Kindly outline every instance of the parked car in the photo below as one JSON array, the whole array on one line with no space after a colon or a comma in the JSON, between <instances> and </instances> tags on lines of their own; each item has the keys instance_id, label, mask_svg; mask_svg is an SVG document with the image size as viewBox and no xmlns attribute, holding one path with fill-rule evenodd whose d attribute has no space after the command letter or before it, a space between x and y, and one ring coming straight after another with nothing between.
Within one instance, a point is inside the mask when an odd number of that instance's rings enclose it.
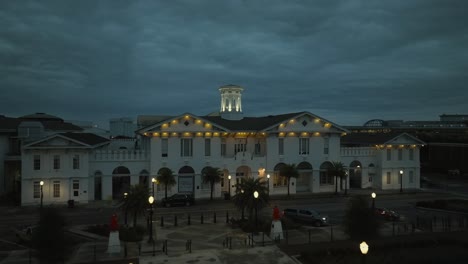
<instances>
[{"instance_id":1,"label":"parked car","mask_svg":"<svg viewBox=\"0 0 468 264\"><path fill-rule=\"evenodd\" d=\"M193 194L189 193L185 194L186 193L179 193L175 194L166 198L163 198L161 202L162 204L162 206L169 207L178 205L187 206L193 205L195 203Z\"/></svg>"},{"instance_id":2,"label":"parked car","mask_svg":"<svg viewBox=\"0 0 468 264\"><path fill-rule=\"evenodd\" d=\"M375 214L387 220L396 221L400 219L400 215L396 212L392 210L390 210L386 208L376 208L375 210Z\"/></svg>"},{"instance_id":3,"label":"parked car","mask_svg":"<svg viewBox=\"0 0 468 264\"><path fill-rule=\"evenodd\" d=\"M308 223L312 224L317 227L325 225L328 223L328 217L326 216L321 216L317 211L310 209L304 209L288 208L283 210L283 217L287 217L293 220L301 222Z\"/></svg>"}]
</instances>

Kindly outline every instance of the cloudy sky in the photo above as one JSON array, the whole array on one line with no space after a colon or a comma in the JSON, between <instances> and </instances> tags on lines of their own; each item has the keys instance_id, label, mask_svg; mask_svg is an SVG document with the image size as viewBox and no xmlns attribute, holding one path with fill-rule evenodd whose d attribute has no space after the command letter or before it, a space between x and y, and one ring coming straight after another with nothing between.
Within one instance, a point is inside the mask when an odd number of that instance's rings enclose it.
<instances>
[{"instance_id":1,"label":"cloudy sky","mask_svg":"<svg viewBox=\"0 0 468 264\"><path fill-rule=\"evenodd\" d=\"M371 119L436 120L440 114L468 114L467 100L468 96L468 0L395 0L389 1L343 0L286 1L282 0L246 1L120 1L70 0L44 1L0 1L0 114L14 117L42 111L69 120L88 120L107 125L109 118L145 115L177 115L188 111L201 116L220 109L218 86L226 84L236 84L244 87L243 108L245 115L256 116L301 111L309 111L341 125L357 125Z\"/></svg>"}]
</instances>

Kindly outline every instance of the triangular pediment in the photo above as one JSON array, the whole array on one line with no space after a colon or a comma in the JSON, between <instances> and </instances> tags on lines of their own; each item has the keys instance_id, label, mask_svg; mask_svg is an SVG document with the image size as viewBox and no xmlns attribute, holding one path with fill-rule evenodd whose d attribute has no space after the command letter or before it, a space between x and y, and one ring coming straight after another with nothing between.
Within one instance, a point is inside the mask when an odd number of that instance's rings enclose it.
<instances>
[{"instance_id":1,"label":"triangular pediment","mask_svg":"<svg viewBox=\"0 0 468 264\"><path fill-rule=\"evenodd\" d=\"M322 118L318 116L308 112L303 112L291 118L286 119L276 124L265 129L266 132L282 132L289 133L291 132L300 133L348 133L348 130L332 122Z\"/></svg>"},{"instance_id":2,"label":"triangular pediment","mask_svg":"<svg viewBox=\"0 0 468 264\"><path fill-rule=\"evenodd\" d=\"M88 145L73 139L71 139L59 134L56 134L36 141L24 146L25 149L44 148L89 148L90 146Z\"/></svg>"},{"instance_id":3,"label":"triangular pediment","mask_svg":"<svg viewBox=\"0 0 468 264\"><path fill-rule=\"evenodd\" d=\"M187 113L174 117L169 118L152 125L148 126L137 131L139 133L144 135L154 133L174 133L197 132L202 132L227 131L227 129L198 116L188 113Z\"/></svg>"},{"instance_id":4,"label":"triangular pediment","mask_svg":"<svg viewBox=\"0 0 468 264\"><path fill-rule=\"evenodd\" d=\"M386 144L393 145L421 145L425 144L425 143L417 138L406 133L402 133L384 143Z\"/></svg>"}]
</instances>

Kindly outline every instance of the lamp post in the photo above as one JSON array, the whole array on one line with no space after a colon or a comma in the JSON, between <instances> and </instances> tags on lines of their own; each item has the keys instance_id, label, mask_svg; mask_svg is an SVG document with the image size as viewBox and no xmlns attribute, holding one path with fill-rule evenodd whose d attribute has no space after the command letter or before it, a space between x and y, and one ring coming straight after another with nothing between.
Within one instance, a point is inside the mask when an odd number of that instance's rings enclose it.
<instances>
[{"instance_id":1,"label":"lamp post","mask_svg":"<svg viewBox=\"0 0 468 264\"><path fill-rule=\"evenodd\" d=\"M128 208L128 202L127 200L128 194L126 191L124 194L124 206L125 210L123 211L125 211L124 218L124 222L125 226L127 226L127 222Z\"/></svg>"},{"instance_id":2,"label":"lamp post","mask_svg":"<svg viewBox=\"0 0 468 264\"><path fill-rule=\"evenodd\" d=\"M257 210L258 212L257 208L258 198L259 194L258 191L255 191L253 194L253 195L255 199L255 230L258 231L258 225Z\"/></svg>"},{"instance_id":3,"label":"lamp post","mask_svg":"<svg viewBox=\"0 0 468 264\"><path fill-rule=\"evenodd\" d=\"M267 174L267 179L268 193L269 195L270 189L269 181L270 177L270 174Z\"/></svg>"},{"instance_id":4,"label":"lamp post","mask_svg":"<svg viewBox=\"0 0 468 264\"><path fill-rule=\"evenodd\" d=\"M154 242L153 237L153 226L152 222L153 212L153 207L154 197L152 196L151 195L148 199L148 201L150 205L150 215L149 232L149 238L148 243L152 243Z\"/></svg>"},{"instance_id":5,"label":"lamp post","mask_svg":"<svg viewBox=\"0 0 468 264\"><path fill-rule=\"evenodd\" d=\"M404 192L403 191L403 170L401 170L399 171L400 181L400 193Z\"/></svg>"},{"instance_id":6,"label":"lamp post","mask_svg":"<svg viewBox=\"0 0 468 264\"><path fill-rule=\"evenodd\" d=\"M157 180L153 177L152 180L152 194L153 198L155 195L154 188L154 184L155 184Z\"/></svg>"},{"instance_id":7,"label":"lamp post","mask_svg":"<svg viewBox=\"0 0 468 264\"><path fill-rule=\"evenodd\" d=\"M231 175L228 175L228 189L229 197L231 197Z\"/></svg>"},{"instance_id":8,"label":"lamp post","mask_svg":"<svg viewBox=\"0 0 468 264\"><path fill-rule=\"evenodd\" d=\"M369 248L368 244L364 241L361 243L360 244L360 250L362 254L361 263L364 264L366 263L366 256L368 252Z\"/></svg>"},{"instance_id":9,"label":"lamp post","mask_svg":"<svg viewBox=\"0 0 468 264\"><path fill-rule=\"evenodd\" d=\"M371 195L372 199L372 210L374 213L375 209L375 203L376 193L374 192L373 191Z\"/></svg>"},{"instance_id":10,"label":"lamp post","mask_svg":"<svg viewBox=\"0 0 468 264\"><path fill-rule=\"evenodd\" d=\"M349 170L346 170L345 173L346 177L345 175L345 195L347 195L347 190L348 180L349 174Z\"/></svg>"},{"instance_id":11,"label":"lamp post","mask_svg":"<svg viewBox=\"0 0 468 264\"><path fill-rule=\"evenodd\" d=\"M40 181L40 209L42 213L43 203L43 189L44 181Z\"/></svg>"}]
</instances>

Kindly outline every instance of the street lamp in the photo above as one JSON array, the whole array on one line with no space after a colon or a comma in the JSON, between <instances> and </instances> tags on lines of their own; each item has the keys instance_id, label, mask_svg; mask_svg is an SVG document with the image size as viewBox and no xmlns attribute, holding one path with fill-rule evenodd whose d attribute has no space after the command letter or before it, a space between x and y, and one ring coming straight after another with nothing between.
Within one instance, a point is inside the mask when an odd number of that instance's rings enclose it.
<instances>
[{"instance_id":1,"label":"street lamp","mask_svg":"<svg viewBox=\"0 0 468 264\"><path fill-rule=\"evenodd\" d=\"M401 170L399 171L400 181L400 193L404 192L403 191L403 177L402 179L403 175L403 170Z\"/></svg>"},{"instance_id":2,"label":"street lamp","mask_svg":"<svg viewBox=\"0 0 468 264\"><path fill-rule=\"evenodd\" d=\"M364 241L361 243L360 244L360 250L362 254L361 263L364 264L366 263L366 255L368 252L369 248L368 244Z\"/></svg>"},{"instance_id":3,"label":"street lamp","mask_svg":"<svg viewBox=\"0 0 468 264\"><path fill-rule=\"evenodd\" d=\"M154 185L157 181L153 176L152 181L152 195L154 198L155 194L154 189Z\"/></svg>"},{"instance_id":4,"label":"street lamp","mask_svg":"<svg viewBox=\"0 0 468 264\"><path fill-rule=\"evenodd\" d=\"M270 174L267 174L267 179L268 193L269 195L270 190L270 186L269 188L270 185L269 184Z\"/></svg>"},{"instance_id":5,"label":"street lamp","mask_svg":"<svg viewBox=\"0 0 468 264\"><path fill-rule=\"evenodd\" d=\"M229 181L228 185L229 183L228 187L229 197L231 196L231 175L228 175L228 183Z\"/></svg>"},{"instance_id":6,"label":"street lamp","mask_svg":"<svg viewBox=\"0 0 468 264\"><path fill-rule=\"evenodd\" d=\"M257 232L258 230L258 225L257 210L258 212L257 208L258 198L259 194L258 191L255 191L253 194L253 195L255 199L255 228Z\"/></svg>"},{"instance_id":7,"label":"street lamp","mask_svg":"<svg viewBox=\"0 0 468 264\"><path fill-rule=\"evenodd\" d=\"M372 211L376 210L375 209L375 203L376 193L374 192L373 191L371 195L372 199Z\"/></svg>"},{"instance_id":8,"label":"street lamp","mask_svg":"<svg viewBox=\"0 0 468 264\"><path fill-rule=\"evenodd\" d=\"M44 181L40 181L40 209L42 212L43 204L43 189Z\"/></svg>"},{"instance_id":9,"label":"street lamp","mask_svg":"<svg viewBox=\"0 0 468 264\"><path fill-rule=\"evenodd\" d=\"M128 202L127 200L128 194L126 191L124 194L124 206L125 210L124 221L125 226L127 226L127 222L128 208Z\"/></svg>"},{"instance_id":10,"label":"street lamp","mask_svg":"<svg viewBox=\"0 0 468 264\"><path fill-rule=\"evenodd\" d=\"M346 170L345 173L346 177L345 175L345 195L347 195L347 190L348 180L349 174L349 170Z\"/></svg>"},{"instance_id":11,"label":"street lamp","mask_svg":"<svg viewBox=\"0 0 468 264\"><path fill-rule=\"evenodd\" d=\"M151 195L148 199L148 201L150 205L150 216L149 233L149 238L148 243L154 243L153 236L153 227L152 223L153 211L153 207L154 197L152 196Z\"/></svg>"}]
</instances>

